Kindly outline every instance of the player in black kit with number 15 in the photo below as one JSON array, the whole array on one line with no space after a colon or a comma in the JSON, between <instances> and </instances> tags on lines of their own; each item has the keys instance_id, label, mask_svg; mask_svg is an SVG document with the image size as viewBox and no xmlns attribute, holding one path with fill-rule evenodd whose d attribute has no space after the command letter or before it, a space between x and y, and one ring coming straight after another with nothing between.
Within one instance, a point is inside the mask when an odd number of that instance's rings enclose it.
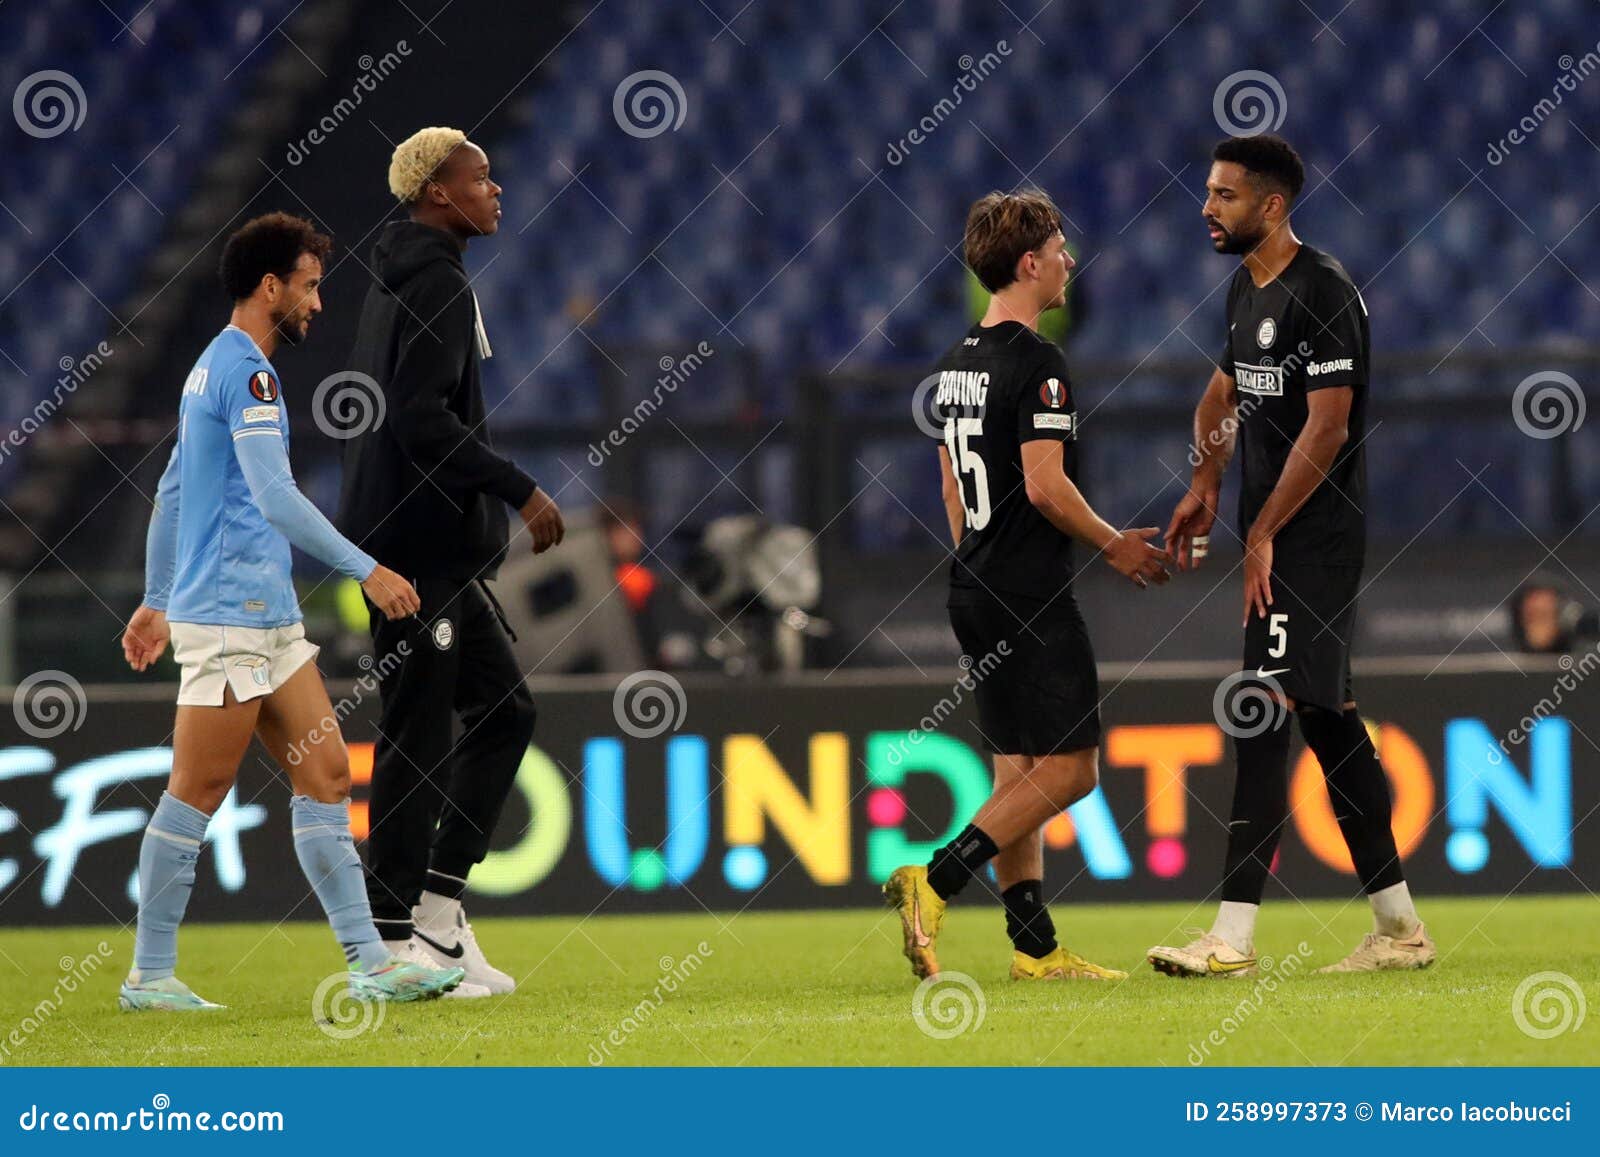
<instances>
[{"instance_id":1,"label":"player in black kit with number 15","mask_svg":"<svg viewBox=\"0 0 1600 1157\"><path fill-rule=\"evenodd\" d=\"M1365 545L1365 470L1362 449L1369 375L1368 319L1361 295L1337 259L1296 239L1288 214L1305 181L1302 161L1284 139L1268 134L1223 140L1214 150L1203 211L1215 251L1243 257L1228 292L1226 344L1195 417L1194 476L1169 525L1167 540L1181 569L1203 559L1215 517L1221 478L1237 439L1242 463L1240 514L1244 548L1244 670L1229 678L1225 727L1234 738L1237 771L1219 913L1211 931L1184 947L1152 947L1148 960L1157 970L1175 976L1240 977L1255 973L1254 924L1288 809L1289 710L1321 765L1335 816L1374 914L1375 928L1347 958L1320 971L1343 972L1425 968L1436 951L1414 909L1393 835L1388 781L1353 697L1349 655Z\"/></svg>"},{"instance_id":2,"label":"player in black kit with number 15","mask_svg":"<svg viewBox=\"0 0 1600 1157\"><path fill-rule=\"evenodd\" d=\"M965 230L964 259L992 296L986 314L939 362L931 408L937 434L947 516L955 545L948 605L953 629L974 675L980 733L994 758L994 791L961 833L924 865L898 867L883 888L902 920L905 953L919 978L937 974L936 942L947 902L992 859L1014 950L1011 977L1018 980L1121 979L1125 974L1093 963L1059 945L1042 894L1042 825L1095 788L1100 731L1098 686L1093 651L1071 590L1073 538L1093 545L1113 568L1139 586L1167 580L1168 553L1147 543L1159 529L1117 531L1093 511L1075 486L1077 419L1064 355L1036 331L1040 314L1063 305L1070 268L1058 209L1042 191L1026 190L1013 194L991 193L972 205Z\"/></svg>"}]
</instances>

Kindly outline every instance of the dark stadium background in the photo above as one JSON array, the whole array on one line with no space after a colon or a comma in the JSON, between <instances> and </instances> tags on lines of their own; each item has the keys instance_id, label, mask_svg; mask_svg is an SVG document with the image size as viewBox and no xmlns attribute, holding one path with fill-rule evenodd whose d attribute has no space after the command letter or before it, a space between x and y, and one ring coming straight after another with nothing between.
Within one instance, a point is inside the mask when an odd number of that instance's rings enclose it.
<instances>
[{"instance_id":1,"label":"dark stadium background","mask_svg":"<svg viewBox=\"0 0 1600 1157\"><path fill-rule=\"evenodd\" d=\"M1082 2L625 0L512 4L384 0L20 0L0 7L0 139L0 685L65 675L73 757L164 739L118 714L118 702L170 703L172 664L132 689L115 640L141 589L144 533L185 373L228 314L214 272L225 234L255 213L279 208L310 217L337 240L309 343L279 354L301 486L326 510L337 497L339 444L319 428L312 395L345 364L377 228L399 215L384 180L392 145L425 124L457 125L486 149L505 192L502 230L467 254L495 354L484 370L494 439L555 493L576 530L561 552L509 568L501 591L523 630L522 657L539 688L580 672L590 688L645 667L682 676L692 706L729 680L768 680L779 711L787 682L849 677L870 698L874 668L926 681L928 706L950 691L957 653L943 614L945 542L933 446L916 427L911 399L935 356L969 324L974 301L958 252L964 208L987 189L1036 182L1062 204L1077 265L1065 335L1083 428L1084 490L1114 522L1164 526L1186 477L1190 413L1221 341L1223 291L1235 261L1210 252L1196 200L1224 123L1278 127L1308 162L1296 230L1344 261L1371 311L1370 552L1356 647L1394 704L1419 703L1436 765L1452 674L1485 672L1494 734L1509 734L1590 653L1600 499L1600 420L1582 421L1600 369L1600 7L1593 3ZM1135 597L1094 563L1077 583L1098 653L1121 680L1216 680L1238 650L1238 540L1219 528L1207 571ZM802 530L821 589L784 628L784 598L736 615L751 587L720 578L701 536L719 518L746 516ZM335 681L359 675L365 637L340 585L302 558L308 624ZM630 608L602 526L637 518L654 593L644 614ZM1530 658L1515 626L1519 592L1542 586L1577 628ZM1567 773L1593 783L1592 690L1555 706L1574 728ZM31 743L17 695L5 742ZM663 395L663 366L690 367Z\"/></svg>"}]
</instances>

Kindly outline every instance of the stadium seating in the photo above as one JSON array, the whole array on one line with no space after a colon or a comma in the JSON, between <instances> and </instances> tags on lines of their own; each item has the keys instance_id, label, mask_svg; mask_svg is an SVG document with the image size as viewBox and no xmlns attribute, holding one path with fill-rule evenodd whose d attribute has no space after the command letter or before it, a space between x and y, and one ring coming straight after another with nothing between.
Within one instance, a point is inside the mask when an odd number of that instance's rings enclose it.
<instances>
[{"instance_id":1,"label":"stadium seating","mask_svg":"<svg viewBox=\"0 0 1600 1157\"><path fill-rule=\"evenodd\" d=\"M1600 124L1600 85L1579 85L1556 114L1498 167L1485 162L1486 149L1556 84L1559 53L1595 47L1590 6L1558 0L1474 34L1481 5L1350 6L1326 32L1308 8L1258 3L1200 7L1162 42L1190 5L1098 2L1048 7L1026 32L1018 26L1033 5L931 4L884 13L851 0L748 7L729 35L699 6L613 0L607 17L580 24L561 54L590 66L556 69L544 87L523 94L525 132L499 146L518 229L554 196L533 225L504 237L486 277L511 360L545 364L507 403L510 414L583 413L588 346L551 302L579 294L606 302L590 326L597 340L692 344L694 339L755 344L782 366L926 362L966 323L958 265L944 256L975 193L1030 177L1055 193L1068 214L1094 308L1073 343L1076 357L1184 357L1213 348L1230 261L1208 255L1196 201L1218 130L1211 99L1222 78L1247 67L1271 73L1284 88L1284 133L1305 143L1310 176L1299 219L1303 236L1336 252L1366 291L1378 351L1530 344L1600 324L1600 300L1550 260L1496 308L1498 301L1590 208L1583 195L1600 185L1600 150L1586 147L1574 123ZM647 67L674 74L688 106L681 127L646 140L625 134L612 115L611 94L624 77ZM951 91L961 60L989 53L1003 40L1010 52L897 167L885 163L886 150ZM1483 383L1424 375L1394 383L1401 392L1430 398ZM1600 246L1600 226L1587 222L1560 251L1575 270ZM1138 406L1144 398L1135 388L1105 398L1108 406ZM782 411L782 390L759 400Z\"/></svg>"},{"instance_id":2,"label":"stadium seating","mask_svg":"<svg viewBox=\"0 0 1600 1157\"><path fill-rule=\"evenodd\" d=\"M920 371L968 321L963 273L954 253L965 205L979 192L1029 179L1051 190L1066 210L1086 309L1070 340L1075 365L1146 357L1154 367L1211 355L1232 261L1208 253L1197 202L1218 125L1212 102L1223 79L1248 68L1269 74L1283 90L1281 131L1302 144L1311 172L1297 221L1303 237L1336 252L1365 291L1377 354L1376 391L1421 403L1509 391L1521 374L1491 380L1467 367L1386 374L1383 359L1401 351L1473 352L1547 345L1600 329L1600 297L1576 277L1600 265L1600 215L1588 216L1600 169L1599 80L1580 81L1530 137L1492 164L1488 154L1596 42L1590 4L1547 0L1533 13L1466 2L1336 6L1162 3L974 4L945 0L898 8L841 0L735 6L608 0L602 17L577 22L558 53L513 97L493 162L506 191L507 222L495 244L468 253L500 362L486 378L497 423L604 423L596 345L625 365L708 342L721 354L755 352L762 372L747 379L726 356L681 386L696 421L791 417L802 371ZM3 201L20 223L0 233L0 347L30 385L0 395L0 423L11 424L51 386L57 361L93 346L166 221L196 171L243 80L281 45L271 38L242 65L246 53L292 6L292 0L257 0L221 7L192 0L153 0L127 32L103 5L42 0L0 7L4 93L38 69L65 68L82 84L90 112L81 130L43 141L13 131ZM1379 523L1398 532L1418 528L1459 485L1462 447L1524 466L1507 493L1537 526L1542 465L1509 425L1456 444L1396 422L1384 451L1428 481L1386 492ZM1079 407L1125 417L1190 398L1197 384L1165 372L1138 372L1120 381L1082 374ZM649 68L668 73L683 90L682 125L654 136L623 131L612 102L624 79ZM1104 443L1085 460L1101 499L1131 515L1149 495ZM1465 530L1494 525L1492 499L1463 499ZM887 417L903 415L903 398L863 397L842 404ZM1600 498L1600 478L1579 454L1579 497ZM650 388L647 372L627 379L637 393ZM967 92L955 79L983 71Z\"/></svg>"},{"instance_id":3,"label":"stadium seating","mask_svg":"<svg viewBox=\"0 0 1600 1157\"><path fill-rule=\"evenodd\" d=\"M43 138L26 133L13 118L6 126L5 222L0 235L0 346L0 427L10 427L53 390L63 358L79 359L119 325L110 314L139 275L142 258L154 249L228 112L230 100L270 56L269 47L245 56L293 6L293 0L255 0L220 6L196 0L155 0L146 6L122 5L128 26L107 6L66 0L39 0L0 8L0 38L8 47L0 62L0 89L10 98L26 79L45 69L68 73L82 90L83 119L78 129ZM13 456L0 465L0 487L9 480L21 459Z\"/></svg>"}]
</instances>

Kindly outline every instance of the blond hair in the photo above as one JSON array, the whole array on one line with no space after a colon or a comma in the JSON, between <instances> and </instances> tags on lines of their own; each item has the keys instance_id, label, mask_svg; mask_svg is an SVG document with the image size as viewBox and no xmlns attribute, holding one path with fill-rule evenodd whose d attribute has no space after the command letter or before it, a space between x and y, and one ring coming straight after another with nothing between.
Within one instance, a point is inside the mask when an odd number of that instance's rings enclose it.
<instances>
[{"instance_id":1,"label":"blond hair","mask_svg":"<svg viewBox=\"0 0 1600 1157\"><path fill-rule=\"evenodd\" d=\"M388 171L388 182L391 193L401 202L409 204L418 198L423 187L449 155L466 140L466 133L456 129L436 126L421 129L396 146Z\"/></svg>"}]
</instances>

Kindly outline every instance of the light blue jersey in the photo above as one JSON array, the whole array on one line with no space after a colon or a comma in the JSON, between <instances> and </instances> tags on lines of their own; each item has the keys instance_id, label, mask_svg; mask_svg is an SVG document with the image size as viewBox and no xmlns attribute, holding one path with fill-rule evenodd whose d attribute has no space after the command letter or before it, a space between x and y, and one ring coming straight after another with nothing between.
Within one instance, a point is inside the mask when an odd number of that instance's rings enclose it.
<instances>
[{"instance_id":1,"label":"light blue jersey","mask_svg":"<svg viewBox=\"0 0 1600 1157\"><path fill-rule=\"evenodd\" d=\"M288 418L277 373L249 335L230 324L210 343L186 379L182 392L178 441L160 484L148 542L145 604L165 612L171 622L268 628L292 625L302 618L292 579L291 542L347 576L365 580L377 563L343 537L297 489L290 471Z\"/></svg>"}]
</instances>

